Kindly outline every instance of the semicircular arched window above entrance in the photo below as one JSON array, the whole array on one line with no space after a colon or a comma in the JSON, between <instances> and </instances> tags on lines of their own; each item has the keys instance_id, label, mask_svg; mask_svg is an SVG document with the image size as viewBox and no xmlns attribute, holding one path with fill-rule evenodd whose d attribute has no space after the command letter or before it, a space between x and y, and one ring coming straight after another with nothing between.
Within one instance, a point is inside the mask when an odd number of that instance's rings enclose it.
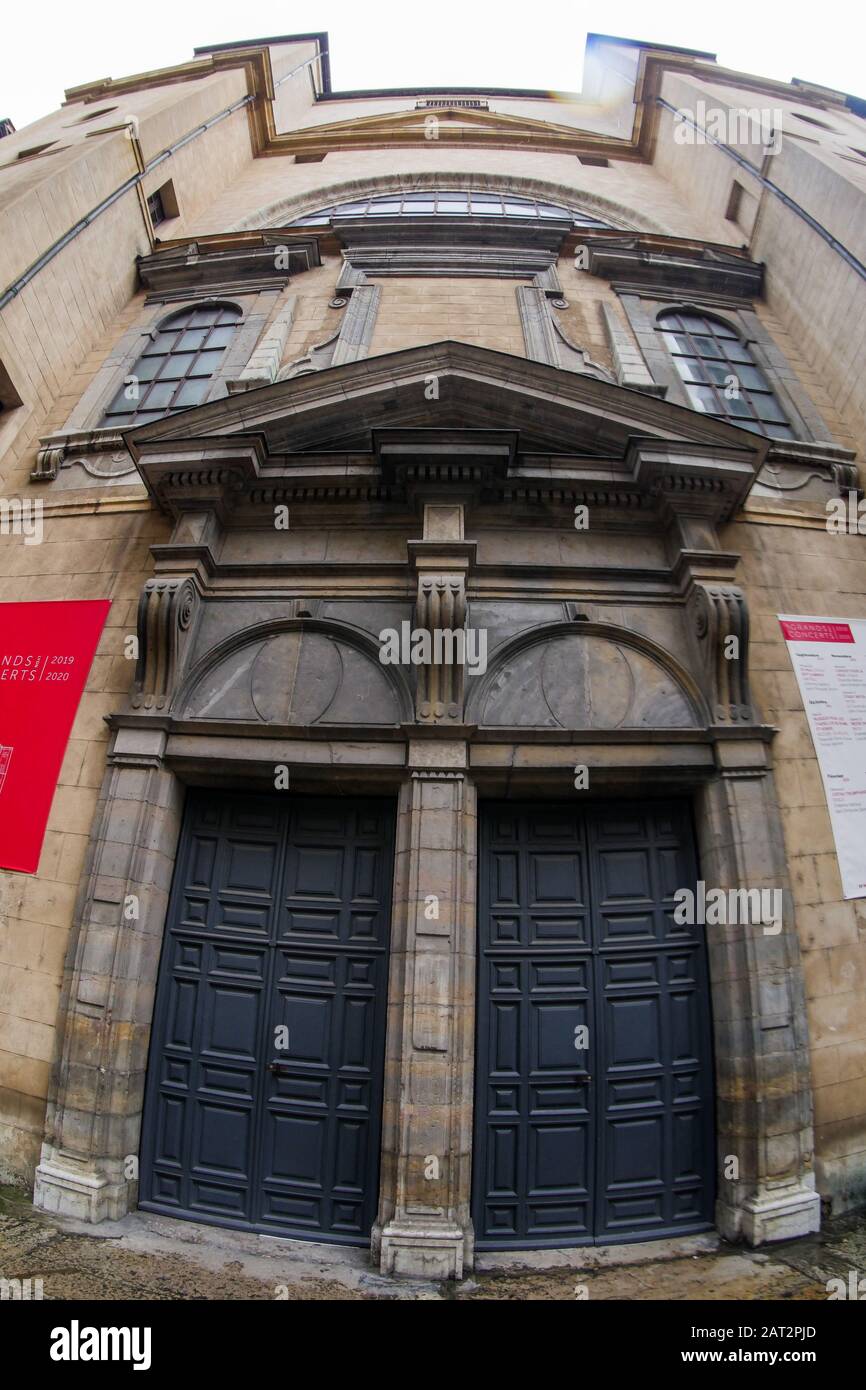
<instances>
[{"instance_id":1,"label":"semicircular arched window above entrance","mask_svg":"<svg viewBox=\"0 0 866 1390\"><path fill-rule=\"evenodd\" d=\"M295 219L293 225L324 226L336 218L365 219L405 217L429 217L516 218L540 221L569 220L575 225L589 227L608 227L613 225L590 214L558 204L514 194L484 190L427 189L410 192L396 192L343 202L313 211Z\"/></svg>"}]
</instances>

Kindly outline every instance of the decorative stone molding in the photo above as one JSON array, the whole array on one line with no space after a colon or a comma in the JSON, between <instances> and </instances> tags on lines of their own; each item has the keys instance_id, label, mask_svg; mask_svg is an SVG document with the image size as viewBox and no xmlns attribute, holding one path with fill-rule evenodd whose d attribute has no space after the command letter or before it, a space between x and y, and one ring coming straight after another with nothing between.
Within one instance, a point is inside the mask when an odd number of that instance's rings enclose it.
<instances>
[{"instance_id":1,"label":"decorative stone molding","mask_svg":"<svg viewBox=\"0 0 866 1390\"><path fill-rule=\"evenodd\" d=\"M159 298L181 297L188 298L197 292L211 295L278 287L288 283L290 277L321 264L317 239L309 234L302 237L280 230L257 233L234 233L213 238L200 238L182 245L159 248L149 255L138 258L138 270L142 285Z\"/></svg>"},{"instance_id":2,"label":"decorative stone molding","mask_svg":"<svg viewBox=\"0 0 866 1390\"><path fill-rule=\"evenodd\" d=\"M431 663L419 665L416 699L416 714L419 721L425 723L440 723L446 721L461 721L465 681L465 665L460 661L438 659L440 643L436 639L437 632L456 633L464 631L466 616L466 587L464 573L447 573L419 574L414 627L429 634L433 656Z\"/></svg>"},{"instance_id":3,"label":"decorative stone molding","mask_svg":"<svg viewBox=\"0 0 866 1390\"><path fill-rule=\"evenodd\" d=\"M728 584L715 584L695 581L692 586L688 602L693 622L705 692L716 722L720 724L743 724L754 720L748 678L749 634L749 615L745 595L739 587Z\"/></svg>"},{"instance_id":4,"label":"decorative stone molding","mask_svg":"<svg viewBox=\"0 0 866 1390\"><path fill-rule=\"evenodd\" d=\"M123 435L116 429L59 432L41 439L35 466L30 475L32 482L54 482L61 470L81 468L87 477L109 482L132 479L137 473L137 469L125 446ZM102 457L106 453L112 457L103 463ZM85 477L80 486L88 485Z\"/></svg>"},{"instance_id":5,"label":"decorative stone molding","mask_svg":"<svg viewBox=\"0 0 866 1390\"><path fill-rule=\"evenodd\" d=\"M638 347L633 342L611 305L603 303L601 307L604 326L616 369L616 379L619 385L647 392L663 398L666 393L666 386L655 382Z\"/></svg>"},{"instance_id":6,"label":"decorative stone molding","mask_svg":"<svg viewBox=\"0 0 866 1390\"><path fill-rule=\"evenodd\" d=\"M289 364L279 372L277 380L285 380L359 360L367 356L372 338L379 306L380 290L378 286L359 284L352 287L351 298L346 301L348 305L337 330L301 358Z\"/></svg>"},{"instance_id":7,"label":"decorative stone molding","mask_svg":"<svg viewBox=\"0 0 866 1390\"><path fill-rule=\"evenodd\" d=\"M272 383L277 377L288 337L294 320L296 297L290 296L256 344L255 348L239 378L227 381L227 390L230 395Z\"/></svg>"},{"instance_id":8,"label":"decorative stone molding","mask_svg":"<svg viewBox=\"0 0 866 1390\"><path fill-rule=\"evenodd\" d=\"M611 235L588 232L579 237L588 254L586 268L592 274L614 282L627 282L628 286L637 286L694 293L707 292L749 301L762 296L764 264L756 263L732 248L683 241L649 234Z\"/></svg>"},{"instance_id":9,"label":"decorative stone molding","mask_svg":"<svg viewBox=\"0 0 866 1390\"><path fill-rule=\"evenodd\" d=\"M613 382L614 378L607 368L595 362L584 349L570 342L552 313L548 292L535 287L518 286L516 291L527 356L533 360L540 361L556 367L592 376L598 379Z\"/></svg>"},{"instance_id":10,"label":"decorative stone molding","mask_svg":"<svg viewBox=\"0 0 866 1390\"><path fill-rule=\"evenodd\" d=\"M139 603L137 628L138 638L138 659L131 703L133 708L160 710L170 705L182 665L183 654L199 603L199 593L190 578L153 578L145 583Z\"/></svg>"},{"instance_id":11,"label":"decorative stone molding","mask_svg":"<svg viewBox=\"0 0 866 1390\"><path fill-rule=\"evenodd\" d=\"M751 492L756 496L796 496L797 500L823 500L832 496L847 496L848 492L858 489L859 483L856 452L830 443L780 440L772 442L766 461Z\"/></svg>"}]
</instances>

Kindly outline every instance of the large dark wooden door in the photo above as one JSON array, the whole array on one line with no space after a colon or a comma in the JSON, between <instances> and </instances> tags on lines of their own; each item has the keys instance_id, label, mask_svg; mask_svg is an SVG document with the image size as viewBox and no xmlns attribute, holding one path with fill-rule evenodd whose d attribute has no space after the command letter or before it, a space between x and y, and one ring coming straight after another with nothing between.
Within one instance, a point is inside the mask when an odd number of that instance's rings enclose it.
<instances>
[{"instance_id":1,"label":"large dark wooden door","mask_svg":"<svg viewBox=\"0 0 866 1390\"><path fill-rule=\"evenodd\" d=\"M713 1106L709 1001L703 928L675 924L673 895L678 888L695 887L696 869L688 806L675 802L575 806L489 804L482 818L480 873L478 1027L472 1217L481 1248L571 1245L631 1240L704 1229L711 1225L713 1194Z\"/></svg>"},{"instance_id":2,"label":"large dark wooden door","mask_svg":"<svg viewBox=\"0 0 866 1390\"><path fill-rule=\"evenodd\" d=\"M141 1206L200 1221L359 1244L368 1240L376 1205L382 1086L393 836L393 807L381 801L291 799L196 792L188 800L164 942L150 1055L142 1141Z\"/></svg>"}]
</instances>

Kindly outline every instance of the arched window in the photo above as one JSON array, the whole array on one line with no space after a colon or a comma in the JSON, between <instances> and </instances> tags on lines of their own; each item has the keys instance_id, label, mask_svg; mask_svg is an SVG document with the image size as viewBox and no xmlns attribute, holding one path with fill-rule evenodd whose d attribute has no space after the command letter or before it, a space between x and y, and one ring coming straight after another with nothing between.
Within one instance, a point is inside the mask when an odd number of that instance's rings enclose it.
<instances>
[{"instance_id":1,"label":"arched window","mask_svg":"<svg viewBox=\"0 0 866 1390\"><path fill-rule=\"evenodd\" d=\"M109 406L103 420L103 428L129 428L202 403L241 316L241 310L232 305L209 304L198 307L188 307L169 316L151 332L149 342Z\"/></svg>"},{"instance_id":2,"label":"arched window","mask_svg":"<svg viewBox=\"0 0 866 1390\"><path fill-rule=\"evenodd\" d=\"M610 223L560 205L524 196L489 191L431 189L405 193L397 192L340 203L308 213L295 220L294 225L325 226L334 218L366 219L404 217L429 217L518 218L538 220L564 219L582 227L610 227Z\"/></svg>"},{"instance_id":3,"label":"arched window","mask_svg":"<svg viewBox=\"0 0 866 1390\"><path fill-rule=\"evenodd\" d=\"M669 311L660 315L657 321L694 409L731 422L768 437L794 439L794 433L775 397L771 387L746 346L731 327L716 318L685 311Z\"/></svg>"}]
</instances>

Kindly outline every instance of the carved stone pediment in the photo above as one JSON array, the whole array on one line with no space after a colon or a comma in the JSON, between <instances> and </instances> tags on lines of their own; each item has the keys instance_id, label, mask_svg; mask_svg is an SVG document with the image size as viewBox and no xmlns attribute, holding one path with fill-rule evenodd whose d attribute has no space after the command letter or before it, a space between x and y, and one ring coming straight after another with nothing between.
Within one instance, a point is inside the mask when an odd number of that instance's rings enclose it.
<instances>
[{"instance_id":1,"label":"carved stone pediment","mask_svg":"<svg viewBox=\"0 0 866 1390\"><path fill-rule=\"evenodd\" d=\"M151 493L161 499L169 476L174 489L191 487L219 461L236 460L248 482L344 488L350 480L379 487L385 479L375 457L374 433L395 428L463 431L469 444L474 431L483 458L491 430L518 435L517 457L507 466L507 481L556 494L578 487L648 491L651 485L671 498L684 489L718 515L730 515L745 497L766 454L768 441L724 422L582 372L565 372L541 362L524 361L516 374L512 355L448 341L336 366L202 406L130 431L125 438Z\"/></svg>"}]
</instances>

